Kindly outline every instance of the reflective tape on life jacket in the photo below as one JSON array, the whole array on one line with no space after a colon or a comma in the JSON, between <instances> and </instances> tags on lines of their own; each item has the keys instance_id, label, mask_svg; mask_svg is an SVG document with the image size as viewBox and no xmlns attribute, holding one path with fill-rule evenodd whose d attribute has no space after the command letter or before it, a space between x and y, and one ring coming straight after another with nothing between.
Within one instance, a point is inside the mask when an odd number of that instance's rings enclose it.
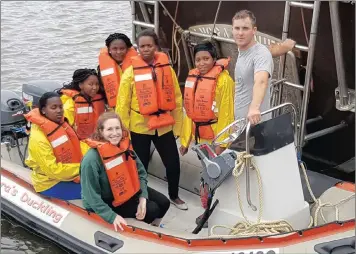
<instances>
[{"instance_id":1,"label":"reflective tape on life jacket","mask_svg":"<svg viewBox=\"0 0 356 254\"><path fill-rule=\"evenodd\" d=\"M47 118L41 115L39 109L35 108L28 113L24 115L27 121L32 123L38 125L42 131L46 136L52 147L57 163L80 163L82 156L79 139L72 127L65 121L60 124L51 121Z\"/></svg>"},{"instance_id":2,"label":"reflective tape on life jacket","mask_svg":"<svg viewBox=\"0 0 356 254\"><path fill-rule=\"evenodd\" d=\"M207 139L209 140L213 139L215 135L211 126L212 124L217 122L217 115L216 117L217 109L215 99L215 95L218 77L223 70L229 65L230 58L218 59L215 64L209 72L204 75L201 75L197 68L190 71L185 84L183 105L187 115L193 122L193 131L195 134L196 144L198 139L199 138Z\"/></svg>"},{"instance_id":3,"label":"reflective tape on life jacket","mask_svg":"<svg viewBox=\"0 0 356 254\"><path fill-rule=\"evenodd\" d=\"M89 101L82 95L78 91L66 89L61 90L61 92L66 95L72 98L75 104L74 109L74 128L80 140L86 139L94 132L98 118L105 110L105 104L104 99L102 95L98 94L93 98Z\"/></svg>"},{"instance_id":4,"label":"reflective tape on life jacket","mask_svg":"<svg viewBox=\"0 0 356 254\"><path fill-rule=\"evenodd\" d=\"M133 67L136 92L139 105L139 113L145 116L149 117L148 125L149 129L155 129L166 126L175 124L174 118L166 111L173 111L176 107L174 83L172 77L171 69L168 57L165 53L160 52L156 52L154 64L149 65L144 61L140 55L136 57L131 58Z\"/></svg>"},{"instance_id":5,"label":"reflective tape on life jacket","mask_svg":"<svg viewBox=\"0 0 356 254\"><path fill-rule=\"evenodd\" d=\"M109 55L107 48L101 48L99 56L99 64L101 79L102 80L106 96L109 107L113 108L116 106L117 96L119 88L121 76L120 75L117 62ZM131 64L131 58L138 55L137 51L133 47L129 48L123 61L120 67L123 73Z\"/></svg>"},{"instance_id":6,"label":"reflective tape on life jacket","mask_svg":"<svg viewBox=\"0 0 356 254\"><path fill-rule=\"evenodd\" d=\"M112 203L114 207L116 207L126 202L127 201L140 191L140 184L139 177L135 160L136 158L129 140L129 138L124 138L117 147L108 142L103 142L95 141L91 139L86 139L85 141L91 148L96 148L99 153L105 168L113 195L114 199Z\"/></svg>"}]
</instances>

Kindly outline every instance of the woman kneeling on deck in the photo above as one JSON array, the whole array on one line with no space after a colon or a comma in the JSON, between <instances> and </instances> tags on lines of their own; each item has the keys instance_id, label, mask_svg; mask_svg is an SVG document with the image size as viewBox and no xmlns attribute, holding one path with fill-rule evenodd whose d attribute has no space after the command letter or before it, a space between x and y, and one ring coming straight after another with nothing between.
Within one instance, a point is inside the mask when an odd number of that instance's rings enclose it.
<instances>
[{"instance_id":1,"label":"woman kneeling on deck","mask_svg":"<svg viewBox=\"0 0 356 254\"><path fill-rule=\"evenodd\" d=\"M96 131L91 138L86 140L87 144L92 147L84 157L82 161L80 170L82 190L82 197L85 208L96 213L109 223L114 224L115 230L119 227L123 231L121 224L127 225L126 221L122 218L134 218L158 226L161 220L168 210L171 202L162 194L147 186L147 173L142 163L133 150L128 136L128 132L123 126L121 120L115 112L106 112L101 115L98 120Z\"/></svg>"},{"instance_id":2,"label":"woman kneeling on deck","mask_svg":"<svg viewBox=\"0 0 356 254\"><path fill-rule=\"evenodd\" d=\"M32 170L31 177L35 191L47 196L66 200L77 199L81 198L80 192L79 175L80 162L84 153L90 148L84 143L80 142L75 132L68 123L64 121L63 112L63 105L59 95L54 92L48 92L43 94L39 101L39 108L34 109L24 116L31 124L31 129L28 147L28 151L29 155L25 162Z\"/></svg>"}]
</instances>

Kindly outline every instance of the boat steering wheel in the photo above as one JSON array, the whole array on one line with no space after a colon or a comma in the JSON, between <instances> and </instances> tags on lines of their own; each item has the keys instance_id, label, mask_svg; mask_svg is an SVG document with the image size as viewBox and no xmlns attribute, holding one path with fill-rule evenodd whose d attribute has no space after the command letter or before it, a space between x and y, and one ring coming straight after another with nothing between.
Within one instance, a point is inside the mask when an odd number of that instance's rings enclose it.
<instances>
[{"instance_id":1,"label":"boat steering wheel","mask_svg":"<svg viewBox=\"0 0 356 254\"><path fill-rule=\"evenodd\" d=\"M216 136L213 140L212 143L213 146L217 146L230 143L234 141L238 138L239 138L246 128L248 121L246 118L242 118L235 120L235 121L227 126L219 133ZM217 139L223 135L225 133L229 131L231 131L230 135L228 137L221 141L217 141Z\"/></svg>"}]
</instances>

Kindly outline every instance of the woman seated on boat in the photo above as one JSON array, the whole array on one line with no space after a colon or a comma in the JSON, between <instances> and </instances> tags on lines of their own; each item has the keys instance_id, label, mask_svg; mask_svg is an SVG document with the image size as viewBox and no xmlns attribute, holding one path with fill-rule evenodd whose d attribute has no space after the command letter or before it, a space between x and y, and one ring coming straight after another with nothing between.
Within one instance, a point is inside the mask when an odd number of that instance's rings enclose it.
<instances>
[{"instance_id":1,"label":"woman seated on boat","mask_svg":"<svg viewBox=\"0 0 356 254\"><path fill-rule=\"evenodd\" d=\"M234 121L234 105L233 101L234 97L234 82L226 69L230 60L225 58L217 60L217 53L214 45L210 42L204 42L194 46L195 69L190 70L185 84L184 95L184 114L182 132L180 138L181 143L180 152L184 156L187 152L192 139L194 139L196 144L205 142L210 144L214 137L228 125ZM215 148L217 154L223 153L225 147L219 146ZM228 134L222 136L218 139L225 139Z\"/></svg>"},{"instance_id":2,"label":"woman seated on boat","mask_svg":"<svg viewBox=\"0 0 356 254\"><path fill-rule=\"evenodd\" d=\"M103 95L99 91L99 82L97 73L95 69L79 69L74 72L71 83L70 83L59 90L63 104L64 116L68 121L71 126L73 126L80 140L86 139L94 132L96 123L99 116L101 114L105 111L105 100Z\"/></svg>"},{"instance_id":3,"label":"woman seated on boat","mask_svg":"<svg viewBox=\"0 0 356 254\"><path fill-rule=\"evenodd\" d=\"M152 140L160 156L166 169L169 196L171 201L178 209L187 210L188 208L185 202L179 198L180 162L175 137L180 135L182 120L182 97L178 81L174 70L170 65L167 54L158 51L159 47L158 38L154 31L150 29L144 29L137 37L137 44L140 55L131 58L132 66L126 69L123 75L120 83L118 99L116 107L116 111L123 121L124 126L129 129L133 147L143 164L145 169L148 169L151 144Z\"/></svg>"},{"instance_id":4,"label":"woman seated on boat","mask_svg":"<svg viewBox=\"0 0 356 254\"><path fill-rule=\"evenodd\" d=\"M137 155L132 148L129 137L129 133L123 126L121 120L115 112L106 112L99 117L96 129L96 131L91 138L86 140L87 144L92 147L84 157L82 161L80 171L83 203L86 209L94 211L96 213L109 223L114 224L115 230L119 227L122 231L122 224L127 225L125 218L135 218L151 224L157 226L168 210L170 205L169 199L162 194L147 186L147 173L142 163Z\"/></svg>"},{"instance_id":5,"label":"woman seated on boat","mask_svg":"<svg viewBox=\"0 0 356 254\"><path fill-rule=\"evenodd\" d=\"M110 35L105 41L106 47L101 49L99 56L99 61L98 72L100 80L102 83L104 88L108 106L110 108L115 108L117 101L117 95L122 74L131 64L131 57L138 55L129 38L124 34L120 33L115 33Z\"/></svg>"},{"instance_id":6,"label":"woman seated on boat","mask_svg":"<svg viewBox=\"0 0 356 254\"><path fill-rule=\"evenodd\" d=\"M67 200L76 199L80 199L81 188L79 182L79 174L80 162L84 154L89 148L85 143L81 143L72 127L64 120L63 113L63 105L58 93L52 92L47 92L40 97L39 102L39 108L35 108L25 115L26 120L31 122L31 127L28 148L29 155L25 162L32 170L31 177L35 191L47 196Z\"/></svg>"}]
</instances>

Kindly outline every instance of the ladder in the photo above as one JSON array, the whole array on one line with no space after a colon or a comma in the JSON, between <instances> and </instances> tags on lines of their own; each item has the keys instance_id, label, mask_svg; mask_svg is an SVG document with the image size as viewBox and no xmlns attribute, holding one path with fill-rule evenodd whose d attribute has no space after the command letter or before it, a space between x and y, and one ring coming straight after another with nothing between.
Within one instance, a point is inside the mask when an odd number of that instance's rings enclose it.
<instances>
[{"instance_id":1,"label":"ladder","mask_svg":"<svg viewBox=\"0 0 356 254\"><path fill-rule=\"evenodd\" d=\"M132 40L134 43L136 39L137 29L138 28L150 28L154 29L155 32L158 36L159 32L159 1L131 1L132 26ZM138 3L144 20L144 22L141 21L137 19L135 4ZM149 14L147 9L147 5L155 7L154 8L153 14L154 13L153 23L151 22ZM138 46L134 44L135 48Z\"/></svg>"},{"instance_id":2,"label":"ladder","mask_svg":"<svg viewBox=\"0 0 356 254\"><path fill-rule=\"evenodd\" d=\"M313 10L312 20L309 38L309 42L307 46L297 44L295 48L308 53L307 59L305 79L304 86L290 82L286 81L285 74L285 69L286 55L281 56L280 58L278 70L278 83L276 86L278 94L274 93L272 100L272 106L280 105L281 103L283 89L283 85L287 85L294 88L298 89L303 92L302 99L302 103L300 111L300 119L299 123L294 123L299 125L298 134L298 143L297 145L299 149L304 145L305 137L305 130L307 118L308 105L310 93L310 88L311 76L313 64L317 32L320 10L320 1L315 1L312 3L308 3L292 1L286 1L285 6L283 27L282 40L283 41L287 39L289 32L290 15L291 11L291 7L296 7L309 9Z\"/></svg>"}]
</instances>

